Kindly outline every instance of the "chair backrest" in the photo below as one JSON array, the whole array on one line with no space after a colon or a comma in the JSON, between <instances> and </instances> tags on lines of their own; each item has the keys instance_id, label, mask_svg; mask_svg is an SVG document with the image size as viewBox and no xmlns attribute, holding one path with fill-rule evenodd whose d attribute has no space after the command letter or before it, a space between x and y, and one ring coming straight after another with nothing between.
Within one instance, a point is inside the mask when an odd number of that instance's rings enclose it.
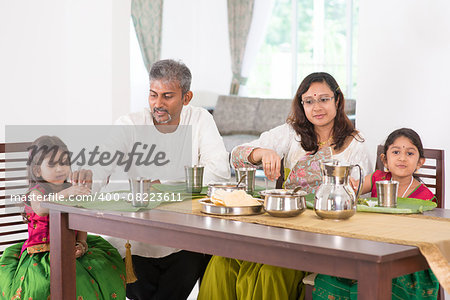
<instances>
[{"instance_id":1,"label":"chair backrest","mask_svg":"<svg viewBox=\"0 0 450 300\"><path fill-rule=\"evenodd\" d=\"M275 188L278 189L282 189L285 177L284 170L284 158L282 158L281 162L280 171L280 175L276 182Z\"/></svg>"},{"instance_id":2,"label":"chair backrest","mask_svg":"<svg viewBox=\"0 0 450 300\"><path fill-rule=\"evenodd\" d=\"M424 149L424 155L426 159L425 164L421 168L416 174L435 195L437 199L437 208L444 208L445 202L445 187L444 189L445 177L444 150L436 149ZM383 170L384 166L381 160L380 156L384 151L384 145L378 145L377 150L376 169Z\"/></svg>"},{"instance_id":3,"label":"chair backrest","mask_svg":"<svg viewBox=\"0 0 450 300\"><path fill-rule=\"evenodd\" d=\"M26 240L27 236L27 226L24 222L21 214L23 207L12 203L11 196L23 194L28 187L26 168L26 164L28 157L27 149L32 143L0 143L0 255L3 254L4 249L13 244Z\"/></svg>"}]
</instances>

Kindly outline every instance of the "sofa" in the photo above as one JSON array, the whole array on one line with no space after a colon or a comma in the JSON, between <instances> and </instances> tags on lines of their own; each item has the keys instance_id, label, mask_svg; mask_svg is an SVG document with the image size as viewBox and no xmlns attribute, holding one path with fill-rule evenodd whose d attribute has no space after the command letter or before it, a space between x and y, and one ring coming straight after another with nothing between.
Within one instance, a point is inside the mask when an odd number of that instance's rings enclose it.
<instances>
[{"instance_id":1,"label":"sofa","mask_svg":"<svg viewBox=\"0 0 450 300\"><path fill-rule=\"evenodd\" d=\"M229 153L236 146L253 140L258 138L262 132L269 130L285 123L291 109L292 99L280 99L258 98L234 96L220 95L214 108L213 115L219 131L223 138L226 149ZM353 122L355 122L356 106L356 101L351 99L346 99L345 108L345 112Z\"/></svg>"}]
</instances>

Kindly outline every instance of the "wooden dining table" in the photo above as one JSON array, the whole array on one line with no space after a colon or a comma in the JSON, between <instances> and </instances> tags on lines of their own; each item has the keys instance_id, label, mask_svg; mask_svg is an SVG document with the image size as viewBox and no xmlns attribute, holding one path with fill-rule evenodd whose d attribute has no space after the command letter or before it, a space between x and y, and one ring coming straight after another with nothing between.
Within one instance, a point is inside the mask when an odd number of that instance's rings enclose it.
<instances>
[{"instance_id":1,"label":"wooden dining table","mask_svg":"<svg viewBox=\"0 0 450 300\"><path fill-rule=\"evenodd\" d=\"M50 229L51 291L52 299L75 299L76 295L75 255L73 248L75 241L74 230L78 230L203 253L228 257L289 268L349 278L358 280L358 299L390 299L392 278L428 268L428 264L417 247L378 242L269 226L217 218L206 215L197 215L157 209L135 212L122 212L91 210L52 202L43 202L42 206L50 209ZM425 214L439 217L450 218L450 210L436 209Z\"/></svg>"}]
</instances>

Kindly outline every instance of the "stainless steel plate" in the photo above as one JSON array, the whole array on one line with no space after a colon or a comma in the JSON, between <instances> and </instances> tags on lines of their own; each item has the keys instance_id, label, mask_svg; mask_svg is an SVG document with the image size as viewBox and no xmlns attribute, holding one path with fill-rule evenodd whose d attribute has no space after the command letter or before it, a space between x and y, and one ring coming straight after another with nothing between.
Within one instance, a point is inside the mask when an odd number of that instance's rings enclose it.
<instances>
[{"instance_id":1,"label":"stainless steel plate","mask_svg":"<svg viewBox=\"0 0 450 300\"><path fill-rule=\"evenodd\" d=\"M201 205L201 210L203 213L216 215L233 216L252 215L264 213L263 205L250 206L246 206L230 207L220 206L213 204L209 198L206 198L198 200Z\"/></svg>"}]
</instances>

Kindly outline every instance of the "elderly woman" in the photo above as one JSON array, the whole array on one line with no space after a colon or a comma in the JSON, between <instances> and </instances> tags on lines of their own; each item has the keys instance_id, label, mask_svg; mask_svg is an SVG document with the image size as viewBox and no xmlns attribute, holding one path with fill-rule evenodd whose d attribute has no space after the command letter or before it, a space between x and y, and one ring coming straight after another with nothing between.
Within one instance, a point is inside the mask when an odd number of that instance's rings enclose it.
<instances>
[{"instance_id":1,"label":"elderly woman","mask_svg":"<svg viewBox=\"0 0 450 300\"><path fill-rule=\"evenodd\" d=\"M372 167L362 134L356 130L344 112L345 101L344 96L335 79L329 74L321 72L308 75L301 83L293 100L291 113L286 123L262 134L258 140L233 148L231 159L234 167L262 165L266 175L270 180L274 180L280 176L281 158L284 158L284 165L286 177L285 187L289 188L301 185L308 193L314 193L321 182L319 162L325 159L337 159L361 166L365 175L371 172ZM199 299L296 299L303 294L301 281L305 274L301 271L293 270L261 264L214 256L209 263L200 288Z\"/></svg>"}]
</instances>

